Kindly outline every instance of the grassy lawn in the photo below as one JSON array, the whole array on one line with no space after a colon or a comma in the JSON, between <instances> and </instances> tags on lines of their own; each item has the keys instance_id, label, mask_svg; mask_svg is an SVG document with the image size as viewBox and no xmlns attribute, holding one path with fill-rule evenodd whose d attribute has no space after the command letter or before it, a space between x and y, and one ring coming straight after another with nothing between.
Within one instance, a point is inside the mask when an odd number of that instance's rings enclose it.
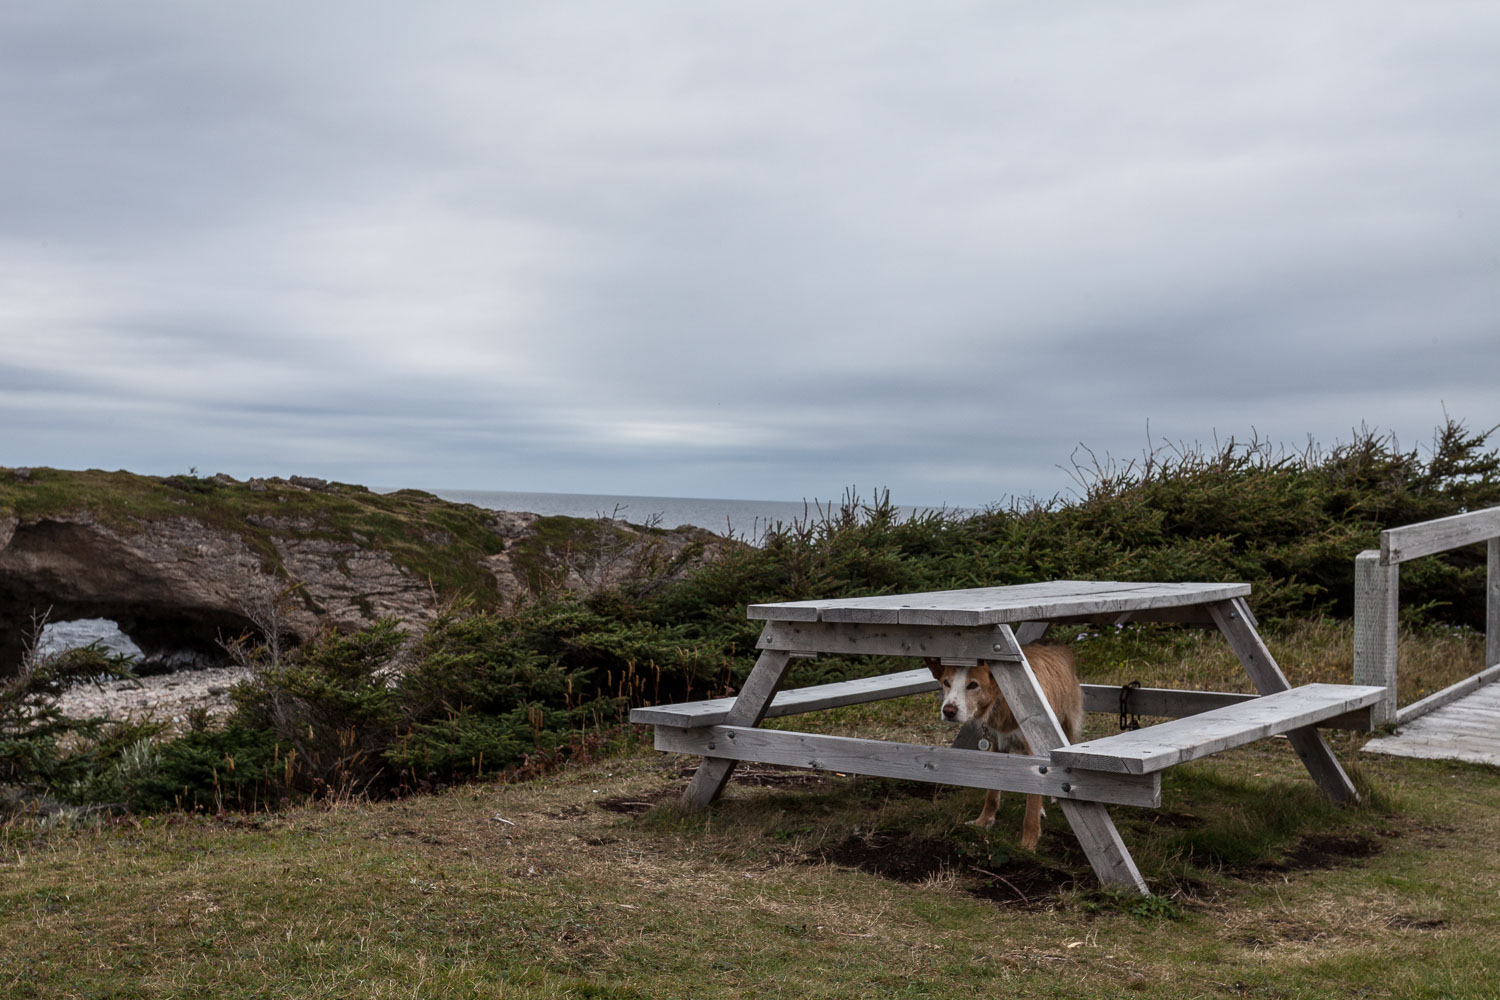
<instances>
[{"instance_id":1,"label":"grassy lawn","mask_svg":"<svg viewBox=\"0 0 1500 1000\"><path fill-rule=\"evenodd\" d=\"M979 791L751 767L709 814L684 814L673 805L691 761L658 754L632 738L612 757L534 783L467 787L405 801L309 807L274 816L130 819L105 827L43 831L20 823L5 829L0 890L0 994L9 997L952 997L1005 992L1044 996L1490 997L1500 956L1499 781L1494 769L1359 755L1360 737L1334 735L1335 748L1368 793L1366 805L1342 810L1323 805L1285 741L1266 742L1170 772L1161 810L1111 810L1157 896L1143 901L1100 893L1058 810L1050 811L1038 853L1018 849L1021 798L1007 795L996 829L984 835L963 823L978 811ZM823 714L817 728L942 739L929 698L914 698Z\"/></svg>"}]
</instances>

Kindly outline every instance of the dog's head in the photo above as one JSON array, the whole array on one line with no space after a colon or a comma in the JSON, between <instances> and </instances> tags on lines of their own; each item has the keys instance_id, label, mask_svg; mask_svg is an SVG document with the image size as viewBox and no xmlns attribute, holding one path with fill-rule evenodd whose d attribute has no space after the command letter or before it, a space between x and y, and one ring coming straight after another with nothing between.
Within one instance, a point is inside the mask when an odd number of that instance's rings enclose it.
<instances>
[{"instance_id":1,"label":"dog's head","mask_svg":"<svg viewBox=\"0 0 1500 1000\"><path fill-rule=\"evenodd\" d=\"M999 696L999 690L988 666L967 667L942 665L938 659L927 659L926 664L941 686L941 714L944 720L960 724L987 717Z\"/></svg>"}]
</instances>

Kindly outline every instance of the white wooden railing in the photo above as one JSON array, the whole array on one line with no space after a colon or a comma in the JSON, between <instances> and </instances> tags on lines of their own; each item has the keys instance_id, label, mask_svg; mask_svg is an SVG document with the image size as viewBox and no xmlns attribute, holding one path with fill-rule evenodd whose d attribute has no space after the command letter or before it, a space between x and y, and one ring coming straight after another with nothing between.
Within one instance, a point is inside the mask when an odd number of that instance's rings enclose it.
<instances>
[{"instance_id":1,"label":"white wooden railing","mask_svg":"<svg viewBox=\"0 0 1500 1000\"><path fill-rule=\"evenodd\" d=\"M1500 675L1500 506L1382 531L1380 549L1363 551L1356 559L1355 592L1354 683L1386 687L1386 697L1374 706L1374 724L1404 723L1467 694ZM1397 633L1399 590L1399 564L1405 561L1480 542L1488 543L1485 670L1402 709L1397 710Z\"/></svg>"}]
</instances>

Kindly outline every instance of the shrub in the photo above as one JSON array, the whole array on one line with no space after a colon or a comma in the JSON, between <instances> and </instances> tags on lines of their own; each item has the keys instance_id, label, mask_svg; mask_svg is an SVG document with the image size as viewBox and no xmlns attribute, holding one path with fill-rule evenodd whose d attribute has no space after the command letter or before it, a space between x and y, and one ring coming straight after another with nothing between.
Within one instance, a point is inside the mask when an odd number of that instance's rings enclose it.
<instances>
[{"instance_id":1,"label":"shrub","mask_svg":"<svg viewBox=\"0 0 1500 1000\"><path fill-rule=\"evenodd\" d=\"M36 622L33 629L33 639L17 674L0 679L0 784L12 790L4 799L10 802L27 795L67 795L69 790L87 793L92 775L122 749L122 731L100 719L76 720L63 715L58 705L59 696L72 684L94 682L107 677L130 677L128 657L107 653L100 644L44 655L36 651L42 622Z\"/></svg>"},{"instance_id":2,"label":"shrub","mask_svg":"<svg viewBox=\"0 0 1500 1000\"><path fill-rule=\"evenodd\" d=\"M452 606L413 644L391 619L350 634L325 633L297 650L263 654L236 647L256 676L235 692L236 715L221 733L196 732L153 746L139 733L93 731L91 757L61 754L57 737L68 725L46 710L47 674L34 674L0 702L0 774L78 793L119 796L139 806L235 807L278 801L288 793L398 792L477 777L572 752L579 729L621 719L627 705L717 696L733 690L754 663L757 624L744 618L749 603L1009 584L1052 578L1252 582L1254 607L1263 620L1350 614L1354 555L1377 544L1380 529L1500 503L1500 457L1483 434L1449 421L1426 454L1401 450L1393 438L1369 433L1329 450L1277 451L1260 442L1158 449L1131 463L1099 462L1077 466L1079 496L1073 501L1023 501L969 515L901 516L885 491L866 504L854 493L806 518L771 526L758 545L723 545L713 561L679 581L652 574L643 583L590 586L582 596L543 595L513 616ZM1419 621L1483 624L1483 557L1472 549L1403 565L1403 605ZM889 666L824 657L796 663L788 684L803 684ZM560 519L551 541L570 553L577 526Z\"/></svg>"}]
</instances>

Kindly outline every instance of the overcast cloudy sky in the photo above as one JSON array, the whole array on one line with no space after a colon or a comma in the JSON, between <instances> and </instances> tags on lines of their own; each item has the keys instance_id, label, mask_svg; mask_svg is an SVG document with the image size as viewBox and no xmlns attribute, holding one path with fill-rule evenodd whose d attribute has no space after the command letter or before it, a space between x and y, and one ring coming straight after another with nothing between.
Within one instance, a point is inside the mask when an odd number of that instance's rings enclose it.
<instances>
[{"instance_id":1,"label":"overcast cloudy sky","mask_svg":"<svg viewBox=\"0 0 1500 1000\"><path fill-rule=\"evenodd\" d=\"M1500 422L1500 12L1496 3L684 3L62 2L0 5L0 464L320 476L377 485L793 499L888 485L898 503L967 505L1063 490L1075 445L1129 457L1155 439L1346 440L1361 422L1424 443L1446 411L1481 430Z\"/></svg>"}]
</instances>

